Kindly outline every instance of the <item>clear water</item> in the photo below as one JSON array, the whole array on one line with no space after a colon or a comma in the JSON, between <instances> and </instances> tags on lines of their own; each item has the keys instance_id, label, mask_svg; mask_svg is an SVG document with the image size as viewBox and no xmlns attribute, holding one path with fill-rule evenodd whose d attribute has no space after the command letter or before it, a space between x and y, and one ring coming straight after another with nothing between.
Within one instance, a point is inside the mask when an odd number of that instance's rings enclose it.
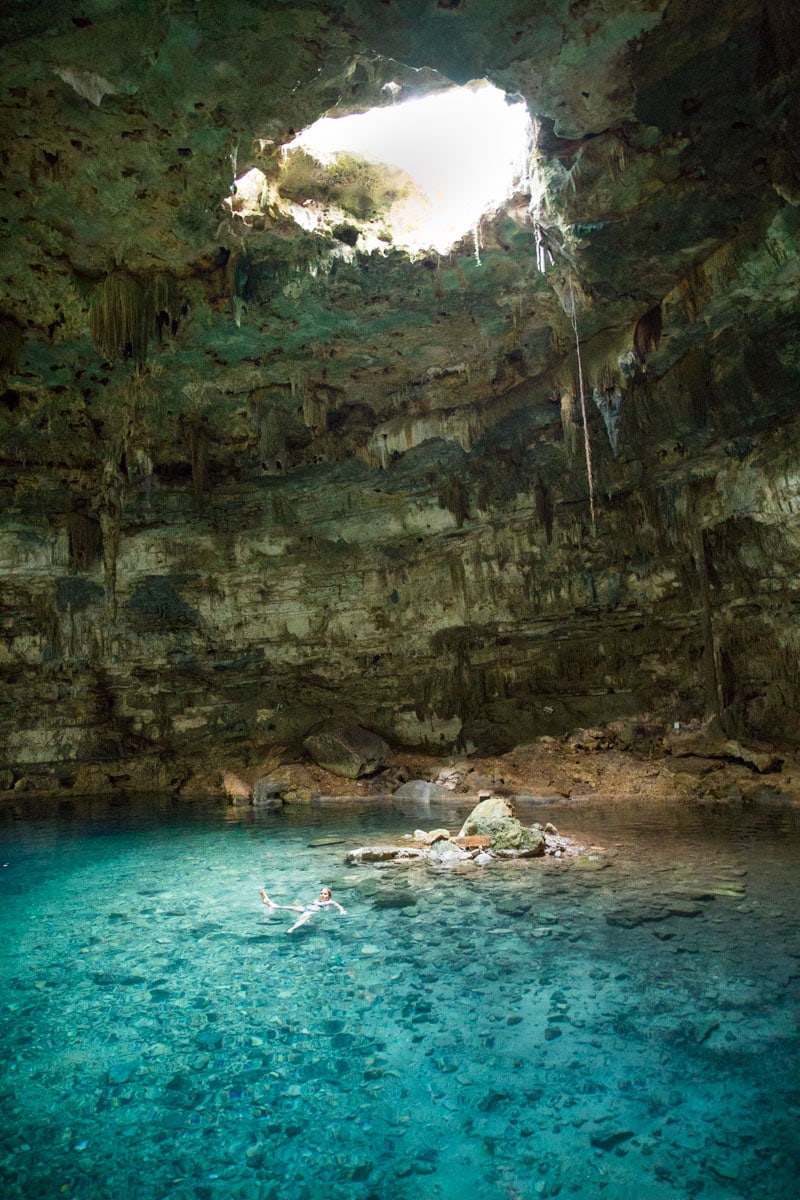
<instances>
[{"instance_id":1,"label":"clear water","mask_svg":"<svg viewBox=\"0 0 800 1200\"><path fill-rule=\"evenodd\" d=\"M443 820L443 812L322 810L259 817L234 810L193 813L154 801L131 816L108 806L51 820L5 825L0 876L2 980L0 1194L4 1197L53 1197L283 1200L390 1197L394 1200L524 1200L550 1196L650 1200L796 1200L800 1175L800 817L778 812L538 810L535 815L607 848L609 854L577 864L542 860L455 875L422 867L345 867L346 846ZM281 902L310 899L328 882L348 914L323 913L289 937L292 913L267 914L257 894L262 885Z\"/></svg>"}]
</instances>

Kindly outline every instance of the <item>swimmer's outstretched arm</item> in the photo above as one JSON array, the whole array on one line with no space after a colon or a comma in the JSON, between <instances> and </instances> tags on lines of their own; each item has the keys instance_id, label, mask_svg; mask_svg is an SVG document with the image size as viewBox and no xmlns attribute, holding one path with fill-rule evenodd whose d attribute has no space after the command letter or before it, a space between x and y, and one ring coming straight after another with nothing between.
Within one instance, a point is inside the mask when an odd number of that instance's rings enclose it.
<instances>
[{"instance_id":1,"label":"swimmer's outstretched arm","mask_svg":"<svg viewBox=\"0 0 800 1200\"><path fill-rule=\"evenodd\" d=\"M326 904L336 907L341 915L346 915L346 910L335 900L332 899L326 902L328 903Z\"/></svg>"}]
</instances>

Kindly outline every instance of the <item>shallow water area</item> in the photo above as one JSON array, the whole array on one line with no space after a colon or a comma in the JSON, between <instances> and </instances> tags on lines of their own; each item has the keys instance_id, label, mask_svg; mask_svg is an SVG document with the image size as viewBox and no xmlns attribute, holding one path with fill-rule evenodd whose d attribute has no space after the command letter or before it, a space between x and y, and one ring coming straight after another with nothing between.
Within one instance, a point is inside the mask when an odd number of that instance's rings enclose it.
<instances>
[{"instance_id":1,"label":"shallow water area","mask_svg":"<svg viewBox=\"0 0 800 1200\"><path fill-rule=\"evenodd\" d=\"M354 805L260 815L248 810L191 810L153 799L130 812L110 804L1 828L0 915L3 1128L0 1134L0 1181L3 1197L104 1197L299 1200L318 1196L527 1200L542 1196L795 1200L800 1169L800 816L797 811L566 806L518 812L524 821L549 820L593 849L574 860L536 860L449 872L420 865L345 867L345 850L422 827L460 824L453 810ZM348 913L322 912L290 936L294 913L264 909L260 887L281 905L312 900L327 882Z\"/></svg>"}]
</instances>

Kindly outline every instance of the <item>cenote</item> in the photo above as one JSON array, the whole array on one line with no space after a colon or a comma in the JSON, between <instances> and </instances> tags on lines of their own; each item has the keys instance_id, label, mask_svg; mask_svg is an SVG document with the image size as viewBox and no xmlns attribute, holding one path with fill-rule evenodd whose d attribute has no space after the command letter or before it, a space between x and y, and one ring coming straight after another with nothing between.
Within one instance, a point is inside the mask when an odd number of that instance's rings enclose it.
<instances>
[{"instance_id":1,"label":"cenote","mask_svg":"<svg viewBox=\"0 0 800 1200\"><path fill-rule=\"evenodd\" d=\"M797 811L705 807L539 807L528 819L549 819L593 849L574 861L532 860L455 873L422 866L345 866L346 849L435 819L454 824L453 811L356 805L260 815L252 810L198 809L152 800L123 810L99 801L66 817L6 824L2 838L2 1193L5 1197L182 1198L255 1200L354 1197L527 1199L542 1196L795 1200L798 1168L800 958ZM262 885L281 903L310 899L327 882L348 913L324 912L290 938L291 913L268 913L258 898Z\"/></svg>"}]
</instances>

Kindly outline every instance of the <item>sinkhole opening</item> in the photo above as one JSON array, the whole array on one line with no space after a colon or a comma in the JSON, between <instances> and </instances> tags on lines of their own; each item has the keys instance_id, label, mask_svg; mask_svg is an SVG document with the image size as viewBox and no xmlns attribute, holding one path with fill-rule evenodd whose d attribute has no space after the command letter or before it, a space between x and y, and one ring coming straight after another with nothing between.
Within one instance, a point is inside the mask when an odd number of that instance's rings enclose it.
<instances>
[{"instance_id":1,"label":"sinkhole opening","mask_svg":"<svg viewBox=\"0 0 800 1200\"><path fill-rule=\"evenodd\" d=\"M389 83L383 89L390 102L363 113L319 119L283 147L280 176L266 200L309 232L333 234L344 245L368 252L395 246L413 255L422 252L447 253L471 231L477 231L482 218L495 212L516 193L529 190L534 128L525 101L509 96L486 79L399 103L400 86ZM251 171L234 182L239 211L249 203L263 206L270 188L259 171Z\"/></svg>"}]
</instances>

